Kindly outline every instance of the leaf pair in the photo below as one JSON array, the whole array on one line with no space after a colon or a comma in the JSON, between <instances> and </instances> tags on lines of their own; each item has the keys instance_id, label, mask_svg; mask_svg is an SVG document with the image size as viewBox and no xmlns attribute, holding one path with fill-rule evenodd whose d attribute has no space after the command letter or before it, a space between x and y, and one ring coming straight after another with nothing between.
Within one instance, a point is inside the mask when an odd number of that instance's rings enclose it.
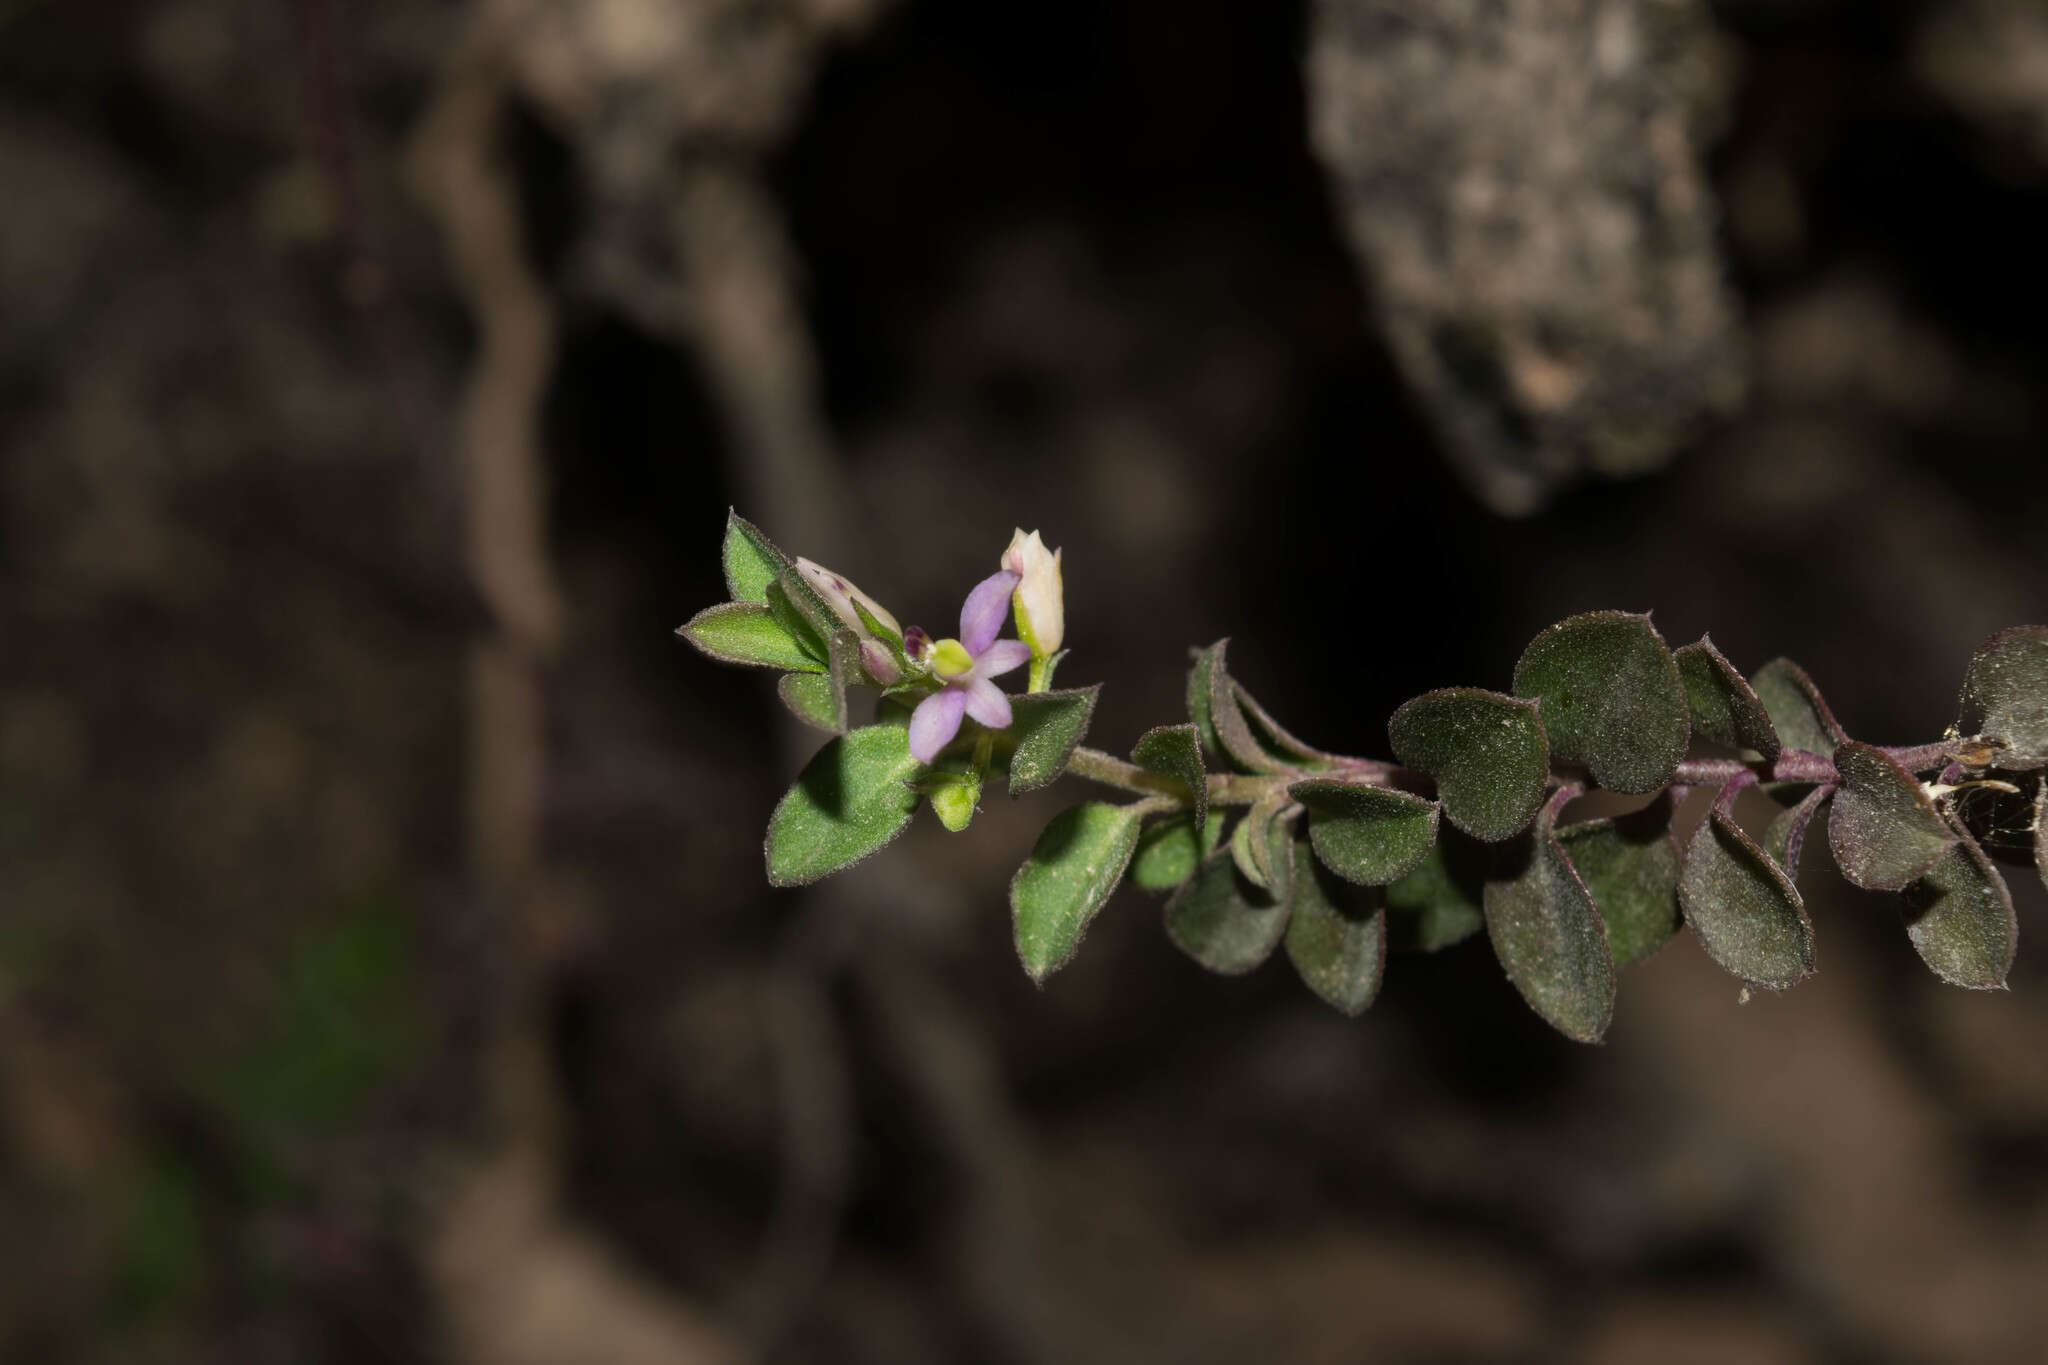
<instances>
[{"instance_id":1,"label":"leaf pair","mask_svg":"<svg viewBox=\"0 0 2048 1365\"><path fill-rule=\"evenodd\" d=\"M1279 724L1229 673L1226 664L1227 638L1197 652L1187 680L1187 708L1201 749L1216 765L1251 775L1322 771L1336 766L1336 758L1302 742Z\"/></svg>"}]
</instances>

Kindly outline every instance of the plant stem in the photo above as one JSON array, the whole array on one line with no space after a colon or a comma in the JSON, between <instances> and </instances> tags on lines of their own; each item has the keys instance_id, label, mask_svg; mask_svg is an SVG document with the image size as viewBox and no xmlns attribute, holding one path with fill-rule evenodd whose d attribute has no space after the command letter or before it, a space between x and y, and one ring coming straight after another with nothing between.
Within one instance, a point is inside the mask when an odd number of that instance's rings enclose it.
<instances>
[{"instance_id":1,"label":"plant stem","mask_svg":"<svg viewBox=\"0 0 2048 1365\"><path fill-rule=\"evenodd\" d=\"M1068 774L1101 784L1150 795L1180 796L1185 790L1184 785L1175 779L1155 773L1103 751L1081 745L1073 751L1066 770ZM1207 801L1213 805L1251 805L1286 778L1213 773L1207 778Z\"/></svg>"}]
</instances>

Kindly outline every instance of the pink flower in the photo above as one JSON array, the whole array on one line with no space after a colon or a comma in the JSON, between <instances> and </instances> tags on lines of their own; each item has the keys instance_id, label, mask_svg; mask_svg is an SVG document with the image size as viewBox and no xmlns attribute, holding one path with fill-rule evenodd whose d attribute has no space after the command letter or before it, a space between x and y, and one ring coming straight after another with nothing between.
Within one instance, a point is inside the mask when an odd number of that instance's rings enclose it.
<instances>
[{"instance_id":1,"label":"pink flower","mask_svg":"<svg viewBox=\"0 0 2048 1365\"><path fill-rule=\"evenodd\" d=\"M921 651L944 686L918 704L909 724L909 749L920 762L929 763L956 737L964 715L991 729L1004 729L1012 723L1012 710L1007 697L991 680L1030 661L1031 647L1017 639L997 639L1020 575L1005 569L980 582L968 595L961 610L959 638L940 640Z\"/></svg>"}]
</instances>

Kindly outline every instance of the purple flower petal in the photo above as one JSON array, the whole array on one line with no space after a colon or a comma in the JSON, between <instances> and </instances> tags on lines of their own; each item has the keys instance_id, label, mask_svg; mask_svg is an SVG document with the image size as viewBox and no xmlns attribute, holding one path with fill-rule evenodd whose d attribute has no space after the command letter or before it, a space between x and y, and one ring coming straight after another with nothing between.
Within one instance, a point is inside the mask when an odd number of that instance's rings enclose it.
<instances>
[{"instance_id":1,"label":"purple flower petal","mask_svg":"<svg viewBox=\"0 0 2048 1365\"><path fill-rule=\"evenodd\" d=\"M1006 729L1013 720L1012 708L1007 696L988 679L978 678L959 690L964 699L966 714L990 729Z\"/></svg>"},{"instance_id":2,"label":"purple flower petal","mask_svg":"<svg viewBox=\"0 0 2048 1365\"><path fill-rule=\"evenodd\" d=\"M1020 575L1004 569L982 581L967 596L961 611L959 639L970 655L979 656L996 638L1010 609L1011 596L1020 579Z\"/></svg>"},{"instance_id":3,"label":"purple flower petal","mask_svg":"<svg viewBox=\"0 0 2048 1365\"><path fill-rule=\"evenodd\" d=\"M914 709L909 726L909 749L921 763L931 763L957 734L968 699L965 692L949 687L929 696Z\"/></svg>"},{"instance_id":4,"label":"purple flower petal","mask_svg":"<svg viewBox=\"0 0 2048 1365\"><path fill-rule=\"evenodd\" d=\"M978 656L975 671L976 678L992 678L1011 671L1027 663L1031 657L1030 647L1021 641L1012 639L1002 639L994 642Z\"/></svg>"}]
</instances>

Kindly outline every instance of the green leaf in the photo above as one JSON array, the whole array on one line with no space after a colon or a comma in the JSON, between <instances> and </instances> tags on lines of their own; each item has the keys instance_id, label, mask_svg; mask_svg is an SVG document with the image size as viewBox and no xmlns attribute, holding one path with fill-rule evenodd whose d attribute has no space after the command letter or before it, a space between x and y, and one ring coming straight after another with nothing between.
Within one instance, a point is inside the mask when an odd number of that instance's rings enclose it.
<instances>
[{"instance_id":1,"label":"green leaf","mask_svg":"<svg viewBox=\"0 0 2048 1365\"><path fill-rule=\"evenodd\" d=\"M1386 906L1394 912L1389 921L1389 942L1395 950L1435 952L1468 939L1484 927L1483 892L1489 848L1452 828L1442 830L1427 856L1413 870L1386 888Z\"/></svg>"},{"instance_id":2,"label":"green leaf","mask_svg":"<svg viewBox=\"0 0 2048 1365\"><path fill-rule=\"evenodd\" d=\"M1268 890L1281 899L1287 897L1293 864L1291 849L1294 806L1287 793L1280 790L1264 796L1250 807L1233 832L1231 853L1242 874L1255 885Z\"/></svg>"},{"instance_id":3,"label":"green leaf","mask_svg":"<svg viewBox=\"0 0 2048 1365\"><path fill-rule=\"evenodd\" d=\"M705 608L675 632L709 657L722 662L806 672L823 672L821 664L805 653L766 608L751 603L731 602Z\"/></svg>"},{"instance_id":4,"label":"green leaf","mask_svg":"<svg viewBox=\"0 0 2048 1365\"><path fill-rule=\"evenodd\" d=\"M1578 792L1570 786L1561 789L1540 809L1531 828L1503 853L1516 862L1503 869L1508 875L1488 880L1483 898L1486 925L1493 947L1511 982L1534 1011L1566 1036L1587 1043L1600 1042L1612 1018L1615 976L1606 930L1599 910L1553 831L1557 814Z\"/></svg>"},{"instance_id":5,"label":"green leaf","mask_svg":"<svg viewBox=\"0 0 2048 1365\"><path fill-rule=\"evenodd\" d=\"M1239 690L1227 672L1225 657L1228 639L1212 645L1207 673L1208 693L1207 722L1213 729L1225 756L1243 772L1259 774L1274 773L1295 765L1269 754L1259 743L1245 717L1238 699ZM1198 727L1203 723L1199 715L1195 720Z\"/></svg>"},{"instance_id":6,"label":"green leaf","mask_svg":"<svg viewBox=\"0 0 2048 1365\"><path fill-rule=\"evenodd\" d=\"M1200 863L1217 846L1225 820L1221 812L1210 812L1198 839L1191 815L1184 813L1150 824L1141 834L1130 872L1131 880L1143 889L1156 891L1173 889L1191 877Z\"/></svg>"},{"instance_id":7,"label":"green leaf","mask_svg":"<svg viewBox=\"0 0 2048 1365\"><path fill-rule=\"evenodd\" d=\"M1541 720L1554 757L1584 763L1599 786L1626 794L1652 794L1670 779L1687 746L1691 730L1682 686L1673 657L1647 616L1605 610L1572 617L1539 634L1522 655L1514 671L1514 693L1539 699Z\"/></svg>"},{"instance_id":8,"label":"green leaf","mask_svg":"<svg viewBox=\"0 0 2048 1365\"><path fill-rule=\"evenodd\" d=\"M1072 651L1064 648L1051 655L1045 662L1036 690L1043 692L1052 689L1055 670Z\"/></svg>"},{"instance_id":9,"label":"green leaf","mask_svg":"<svg viewBox=\"0 0 2048 1365\"><path fill-rule=\"evenodd\" d=\"M1325 770L1334 766L1334 757L1307 744L1290 733L1239 683L1232 680L1232 693L1253 742L1269 762L1280 768L1297 768L1311 770Z\"/></svg>"},{"instance_id":10,"label":"green leaf","mask_svg":"<svg viewBox=\"0 0 2048 1365\"><path fill-rule=\"evenodd\" d=\"M860 861L894 839L910 821L919 797L907 784L924 769L909 752L907 730L894 724L880 724L858 729L825 745L808 763L771 818L766 845L768 879L775 886L805 885Z\"/></svg>"},{"instance_id":11,"label":"green leaf","mask_svg":"<svg viewBox=\"0 0 2048 1365\"><path fill-rule=\"evenodd\" d=\"M1090 922L1120 883L1138 842L1140 818L1134 807L1091 802L1064 810L1048 825L1012 881L1010 894L1015 947L1028 974L1039 984L1073 957Z\"/></svg>"},{"instance_id":12,"label":"green leaf","mask_svg":"<svg viewBox=\"0 0 2048 1365\"><path fill-rule=\"evenodd\" d=\"M1194 723L1157 727L1140 737L1132 751L1132 761L1149 771L1177 780L1187 787L1191 798L1194 824L1199 825L1206 819L1207 805L1206 769L1202 759L1199 729Z\"/></svg>"},{"instance_id":13,"label":"green leaf","mask_svg":"<svg viewBox=\"0 0 2048 1365\"><path fill-rule=\"evenodd\" d=\"M778 691L785 705L802 721L829 732L843 734L847 727L847 690L864 678L858 637L850 630L842 629L832 637L829 647L831 667L826 675L790 673L779 680Z\"/></svg>"},{"instance_id":14,"label":"green leaf","mask_svg":"<svg viewBox=\"0 0 2048 1365\"><path fill-rule=\"evenodd\" d=\"M1956 840L1916 778L1891 756L1870 745L1849 741L1837 748L1834 761L1841 780L1829 821L1830 844L1839 868L1852 883L1865 889L1896 891L1930 872Z\"/></svg>"},{"instance_id":15,"label":"green leaf","mask_svg":"<svg viewBox=\"0 0 2048 1365\"><path fill-rule=\"evenodd\" d=\"M1270 957L1285 931L1290 903L1245 880L1227 849L1218 849L1204 860L1194 877L1175 892L1164 907L1165 929L1173 943L1207 970L1224 975L1241 975L1254 969Z\"/></svg>"},{"instance_id":16,"label":"green leaf","mask_svg":"<svg viewBox=\"0 0 2048 1365\"><path fill-rule=\"evenodd\" d=\"M724 574L730 597L736 602L767 604L767 587L794 563L756 527L729 509L723 548Z\"/></svg>"},{"instance_id":17,"label":"green leaf","mask_svg":"<svg viewBox=\"0 0 2048 1365\"><path fill-rule=\"evenodd\" d=\"M1293 845L1295 863L1291 910L1284 937L1287 954L1303 982L1322 999L1348 1016L1357 1016L1370 1006L1379 989L1386 955L1387 923L1379 891L1363 891L1339 880L1319 864L1306 844Z\"/></svg>"},{"instance_id":18,"label":"green leaf","mask_svg":"<svg viewBox=\"0 0 2048 1365\"><path fill-rule=\"evenodd\" d=\"M1799 665L1781 657L1765 664L1750 680L1755 693L1765 708L1774 731L1785 749L1801 750L1824 756L1830 755L1846 736L1816 686Z\"/></svg>"},{"instance_id":19,"label":"green leaf","mask_svg":"<svg viewBox=\"0 0 2048 1365\"><path fill-rule=\"evenodd\" d=\"M829 641L842 625L838 617L796 569L785 570L767 589L768 609L787 634L810 656L822 663L829 659Z\"/></svg>"},{"instance_id":20,"label":"green leaf","mask_svg":"<svg viewBox=\"0 0 2048 1365\"><path fill-rule=\"evenodd\" d=\"M1205 753L1219 762L1225 758L1226 752L1214 724L1211 703L1211 681L1214 675L1223 671L1223 658L1228 642L1227 637L1194 654L1186 685L1186 701L1191 722L1195 725Z\"/></svg>"},{"instance_id":21,"label":"green leaf","mask_svg":"<svg viewBox=\"0 0 2048 1365\"><path fill-rule=\"evenodd\" d=\"M1831 785L1813 787L1798 803L1776 815L1767 830L1762 846L1767 855L1784 870L1787 878L1795 882L1806 832L1822 805L1832 798L1834 790Z\"/></svg>"},{"instance_id":22,"label":"green leaf","mask_svg":"<svg viewBox=\"0 0 2048 1365\"><path fill-rule=\"evenodd\" d=\"M1099 682L1086 688L1016 695L1010 698L1013 718L1009 731L1016 743L1009 761L1009 791L1012 797L1047 786L1063 774L1075 749L1087 733L1101 686Z\"/></svg>"},{"instance_id":23,"label":"green leaf","mask_svg":"<svg viewBox=\"0 0 2048 1365\"><path fill-rule=\"evenodd\" d=\"M1668 791L1643 809L1626 815L1580 823L1558 832L1558 838L1573 867L1592 896L1605 924L1614 965L1619 968L1647 958L1671 938L1682 922L1678 901L1679 857L1669 829L1674 809Z\"/></svg>"},{"instance_id":24,"label":"green leaf","mask_svg":"<svg viewBox=\"0 0 2048 1365\"><path fill-rule=\"evenodd\" d=\"M1542 804L1549 777L1549 751L1537 703L1479 689L1455 688L1426 693L1403 704L1389 720L1389 739L1400 762L1435 779L1444 815L1453 825L1481 840L1496 842L1510 838L1524 829Z\"/></svg>"},{"instance_id":25,"label":"green leaf","mask_svg":"<svg viewBox=\"0 0 2048 1365\"><path fill-rule=\"evenodd\" d=\"M1796 889L1784 871L1733 821L1730 813L1738 785L1731 783L1691 839L1680 875L1679 896L1685 919L1710 957L1730 973L1750 983L1780 990L1811 974L1814 964L1813 930Z\"/></svg>"},{"instance_id":26,"label":"green leaf","mask_svg":"<svg viewBox=\"0 0 2048 1365\"><path fill-rule=\"evenodd\" d=\"M2016 952L2017 924L2012 900L2003 878L1968 832L1956 826L1956 842L1927 875L1906 887L1902 899L1909 938L1927 966L1946 983L1974 989L2003 989Z\"/></svg>"},{"instance_id":27,"label":"green leaf","mask_svg":"<svg viewBox=\"0 0 2048 1365\"><path fill-rule=\"evenodd\" d=\"M2010 770L2028 770L2048 766L2048 626L2020 626L1994 634L1979 647L1970 660L1960 699L1957 732L2003 745L2002 750L1993 757L1992 766Z\"/></svg>"},{"instance_id":28,"label":"green leaf","mask_svg":"<svg viewBox=\"0 0 2048 1365\"><path fill-rule=\"evenodd\" d=\"M787 709L801 721L816 728L837 734L846 732L844 690L831 675L811 673L787 673L778 681L778 694Z\"/></svg>"},{"instance_id":29,"label":"green leaf","mask_svg":"<svg viewBox=\"0 0 2048 1365\"><path fill-rule=\"evenodd\" d=\"M1418 865L1436 839L1438 815L1436 803L1404 792L1322 778L1299 780L1287 791L1308 809L1310 838L1316 855L1337 874L1362 885L1382 885L1396 881Z\"/></svg>"},{"instance_id":30,"label":"green leaf","mask_svg":"<svg viewBox=\"0 0 2048 1365\"><path fill-rule=\"evenodd\" d=\"M1720 653L1706 635L1697 642L1678 649L1674 655L1683 684L1694 733L1726 747L1756 751L1766 760L1775 761L1782 749L1768 711L1748 682Z\"/></svg>"}]
</instances>

